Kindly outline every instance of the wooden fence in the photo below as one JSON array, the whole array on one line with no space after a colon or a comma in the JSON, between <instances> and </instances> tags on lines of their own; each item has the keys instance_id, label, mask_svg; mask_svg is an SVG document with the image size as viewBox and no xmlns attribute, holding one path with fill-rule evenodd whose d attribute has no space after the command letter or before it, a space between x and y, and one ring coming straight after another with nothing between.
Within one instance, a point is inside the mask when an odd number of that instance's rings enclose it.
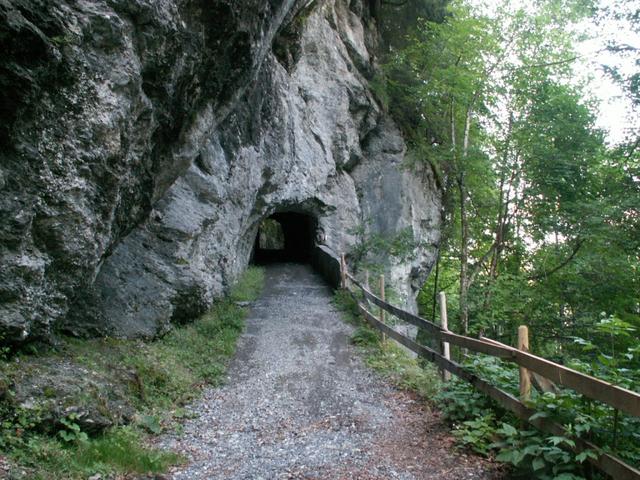
<instances>
[{"instance_id":1,"label":"wooden fence","mask_svg":"<svg viewBox=\"0 0 640 480\"><path fill-rule=\"evenodd\" d=\"M384 299L384 277L381 278L381 295L377 296L369 290L367 274L366 287L348 272L344 255L340 257L341 286L352 294L357 303L360 312L369 324L423 358L435 364L444 371L449 372L468 382L523 420L545 432L570 438L575 442L574 451L578 453L587 450L593 451L598 458L587 457L593 465L617 480L640 480L640 471L612 455L608 454L590 442L573 436L561 425L543 417L532 418L536 412L516 397L492 385L449 358L448 343L468 350L493 356L519 365L521 369L521 394L526 400L529 371L558 384L572 389L592 399L602 402L630 415L640 417L640 394L566 367L530 353L526 349L526 338L522 338L524 349L518 349L487 338L472 338L456 334L441 326L387 303ZM418 343L385 324L383 311L423 330L443 345L441 353ZM367 309L369 303L380 307L380 315L376 316ZM360 301L353 289L354 285L361 292L365 302Z\"/></svg>"}]
</instances>

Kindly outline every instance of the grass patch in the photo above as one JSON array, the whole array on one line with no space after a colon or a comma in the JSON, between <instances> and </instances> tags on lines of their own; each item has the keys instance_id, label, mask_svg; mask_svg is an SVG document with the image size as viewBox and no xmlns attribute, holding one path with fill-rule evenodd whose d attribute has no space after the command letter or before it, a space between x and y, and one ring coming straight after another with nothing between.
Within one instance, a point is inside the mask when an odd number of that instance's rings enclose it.
<instances>
[{"instance_id":1,"label":"grass patch","mask_svg":"<svg viewBox=\"0 0 640 480\"><path fill-rule=\"evenodd\" d=\"M32 435L22 448L12 450L10 457L22 468L18 469L26 472L22 475L16 474L14 478L21 478L37 480L48 480L52 478L60 478L71 479L82 478L99 473L104 475L117 474L144 474L165 472L169 466L179 463L183 459L173 452L158 450L145 446L144 434L132 427L119 427L111 430L95 438L68 443L57 438L43 435Z\"/></svg>"},{"instance_id":2,"label":"grass patch","mask_svg":"<svg viewBox=\"0 0 640 480\"><path fill-rule=\"evenodd\" d=\"M430 400L440 391L440 379L437 369L430 364L424 365L392 340L382 342L380 332L369 326L360 316L356 302L345 290L338 290L334 298L334 304L340 310L345 321L357 327L351 338L351 342L362 350L366 364L381 374L397 386L416 393L425 399Z\"/></svg>"},{"instance_id":3,"label":"grass patch","mask_svg":"<svg viewBox=\"0 0 640 480\"><path fill-rule=\"evenodd\" d=\"M251 266L225 298L219 301L204 315L190 324L178 327L159 340L151 342L105 338L92 340L64 339L64 344L55 350L35 355L19 355L10 360L0 361L0 383L9 387L0 397L0 412L2 419L0 435L0 455L5 455L16 468L9 478L42 479L58 478L78 479L93 475L160 473L181 460L176 454L145 446L149 437L175 425L176 421L184 417L183 405L197 396L202 386L221 384L228 360L234 354L237 339L243 330L247 309L237 303L255 300L260 294L264 280L264 270ZM60 405L67 411L89 412L110 419L112 427L99 433L86 431L80 417L73 414L60 418ZM19 389L28 390L29 394L20 394ZM24 396L31 400L25 408Z\"/></svg>"},{"instance_id":4,"label":"grass patch","mask_svg":"<svg viewBox=\"0 0 640 480\"><path fill-rule=\"evenodd\" d=\"M260 295L264 285L264 269L259 267L252 266L247 269L240 280L232 288L229 295L229 299L232 301L252 301L257 299Z\"/></svg>"}]
</instances>

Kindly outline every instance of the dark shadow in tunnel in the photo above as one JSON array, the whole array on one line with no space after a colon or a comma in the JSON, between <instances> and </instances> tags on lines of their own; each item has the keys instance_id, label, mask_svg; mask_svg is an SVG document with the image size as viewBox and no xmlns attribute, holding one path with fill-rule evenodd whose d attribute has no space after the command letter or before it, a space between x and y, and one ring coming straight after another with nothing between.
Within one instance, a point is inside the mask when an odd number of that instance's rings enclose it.
<instances>
[{"instance_id":1,"label":"dark shadow in tunnel","mask_svg":"<svg viewBox=\"0 0 640 480\"><path fill-rule=\"evenodd\" d=\"M306 263L310 262L315 244L317 222L315 218L306 214L295 212L276 212L261 223L255 240L251 263L260 264L265 264L277 262L293 262Z\"/></svg>"}]
</instances>

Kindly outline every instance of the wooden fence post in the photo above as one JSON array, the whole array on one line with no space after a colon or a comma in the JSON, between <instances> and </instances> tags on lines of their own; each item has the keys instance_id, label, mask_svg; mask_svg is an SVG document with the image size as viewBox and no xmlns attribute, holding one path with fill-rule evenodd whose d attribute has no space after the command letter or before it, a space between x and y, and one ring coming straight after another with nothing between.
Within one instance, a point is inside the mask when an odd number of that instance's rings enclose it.
<instances>
[{"instance_id":1,"label":"wooden fence post","mask_svg":"<svg viewBox=\"0 0 640 480\"><path fill-rule=\"evenodd\" d=\"M346 264L345 255L343 252L340 256L340 274L341 288L344 289L346 288Z\"/></svg>"},{"instance_id":2,"label":"wooden fence post","mask_svg":"<svg viewBox=\"0 0 640 480\"><path fill-rule=\"evenodd\" d=\"M380 297L382 301L385 301L385 281L384 274L382 274L379 278ZM379 315L379 319L381 323L385 323L385 312L383 308L380 308ZM386 334L382 333L382 340L384 344L386 341Z\"/></svg>"},{"instance_id":3,"label":"wooden fence post","mask_svg":"<svg viewBox=\"0 0 640 480\"><path fill-rule=\"evenodd\" d=\"M522 402L526 402L530 400L531 384L531 378L530 373L525 367L519 366L520 382L520 399ZM527 352L529 351L529 334L527 326L520 326L518 329L518 340L517 349Z\"/></svg>"},{"instance_id":4,"label":"wooden fence post","mask_svg":"<svg viewBox=\"0 0 640 480\"><path fill-rule=\"evenodd\" d=\"M366 289L369 290L370 290L370 277L368 268L366 271L365 269L365 280L364 284Z\"/></svg>"},{"instance_id":5,"label":"wooden fence post","mask_svg":"<svg viewBox=\"0 0 640 480\"><path fill-rule=\"evenodd\" d=\"M440 306L440 316L441 326L444 330L448 331L448 319L447 310L446 295L444 291L439 292ZM442 342L441 346L443 355L445 359L450 360L450 346L449 342ZM444 381L449 381L451 378L451 373L443 368L442 373L442 377Z\"/></svg>"}]
</instances>

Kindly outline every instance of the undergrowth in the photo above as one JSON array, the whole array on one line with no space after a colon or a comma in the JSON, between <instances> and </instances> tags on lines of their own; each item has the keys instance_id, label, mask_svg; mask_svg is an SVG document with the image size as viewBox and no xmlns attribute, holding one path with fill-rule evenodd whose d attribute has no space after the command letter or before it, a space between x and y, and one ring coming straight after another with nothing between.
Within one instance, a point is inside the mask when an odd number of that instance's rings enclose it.
<instances>
[{"instance_id":1,"label":"undergrowth","mask_svg":"<svg viewBox=\"0 0 640 480\"><path fill-rule=\"evenodd\" d=\"M95 475L160 473L182 460L177 454L149 447L149 437L175 425L176 421L187 414L182 405L197 396L202 385L217 385L222 381L228 359L234 352L237 339L243 328L247 310L236 302L255 300L260 293L264 279L263 269L253 267L248 269L226 298L217 302L209 312L190 324L178 327L157 341L147 342L107 338L94 340L64 339L63 345L47 352L34 355L18 355L11 359L0 360L0 383L7 387L0 397L0 413L2 420L0 435L0 456L6 456L12 466L10 472L3 471L0 464L0 476L8 474L9 478L32 479L77 479ZM131 410L130 418L99 433L84 431L78 418L72 413L54 422L44 406L56 400L55 388L47 387L27 405L15 403L12 388L21 373L47 372L52 366L70 364L78 376L88 371L109 382L105 389L113 388L121 392L123 405ZM77 405L94 404L109 396L112 392L78 392L61 400L72 412Z\"/></svg>"},{"instance_id":2,"label":"undergrowth","mask_svg":"<svg viewBox=\"0 0 640 480\"><path fill-rule=\"evenodd\" d=\"M585 460L596 455L594 451L588 451L578 454L572 452L570 448L576 445L570 436L548 435L521 421L508 411L464 381L454 378L435 396L435 401L452 427L452 432L461 448L469 449L480 455L493 458L497 461L511 465L512 469L511 477L521 479L558 480L576 480L601 478ZM488 378L501 389L517 396L518 388L518 369L511 366L504 366L495 358L479 356L464 363L465 367L483 378ZM581 435L588 433L589 426L585 425L578 418L577 423L564 425L570 433ZM550 411L545 411L541 400L535 399L532 403L533 409L541 411L535 415L551 418ZM552 395L544 397L550 399Z\"/></svg>"},{"instance_id":3,"label":"undergrowth","mask_svg":"<svg viewBox=\"0 0 640 480\"><path fill-rule=\"evenodd\" d=\"M561 389L554 393L532 393L530 407L537 412L534 416L547 418L563 425L567 432L567 436L546 434L523 422L468 383L455 377L447 383L440 382L435 368L430 364L422 365L392 341L381 342L379 332L369 327L360 317L356 303L349 293L342 290L337 292L334 301L346 320L357 327L351 341L363 348L367 364L391 379L398 385L416 392L440 409L449 423L460 447L510 465L512 478L548 480L592 480L606 478L589 464L588 459L597 457L597 453L590 449L577 454L571 450L575 445L574 437L586 439L635 466L640 464L640 419L624 415L605 405L590 401L569 390ZM515 397L519 395L519 376L517 367L487 356L475 355L463 361L464 367ZM622 359L611 369L612 357L601 353L593 354L595 347L577 339L592 355L592 363L574 361L570 366L588 373L598 372L600 378L631 388L619 379L635 378L623 362L634 357L640 350L635 346L617 357ZM603 369L601 364L605 361L609 362L608 369ZM611 329L610 321L606 326Z\"/></svg>"},{"instance_id":4,"label":"undergrowth","mask_svg":"<svg viewBox=\"0 0 640 480\"><path fill-rule=\"evenodd\" d=\"M640 419L624 414L605 404L591 400L569 389L558 388L555 392L541 393L533 389L529 405L536 413L531 417L545 418L563 426L567 435L552 435L543 433L517 419L510 413L463 381L453 380L436 398L452 426L460 444L483 455L495 456L496 460L512 464L516 478L555 480L601 479L606 477L591 466L588 460L597 458L597 451L588 449L578 453L574 453L575 437L586 440L637 468L640 464ZM638 371L629 369L625 362L633 359L640 349L634 345L616 356L603 353L594 345L576 337L575 342L585 348L585 360L573 360L567 365L585 373L596 374L600 379L632 389ZM517 367L500 361L495 358L476 355L464 362L465 367L505 391L517 397L519 380ZM614 336L619 333L613 330L612 322L605 320L593 328L606 328Z\"/></svg>"},{"instance_id":5,"label":"undergrowth","mask_svg":"<svg viewBox=\"0 0 640 480\"><path fill-rule=\"evenodd\" d=\"M418 359L413 357L404 349L391 340L383 341L379 332L366 324L359 315L356 303L346 291L342 290L336 292L334 303L343 314L343 318L349 323L357 327L351 337L351 342L361 348L367 365L374 369L400 388L415 392L424 399L432 399L439 390L439 377L436 369L428 365L424 368Z\"/></svg>"}]
</instances>

